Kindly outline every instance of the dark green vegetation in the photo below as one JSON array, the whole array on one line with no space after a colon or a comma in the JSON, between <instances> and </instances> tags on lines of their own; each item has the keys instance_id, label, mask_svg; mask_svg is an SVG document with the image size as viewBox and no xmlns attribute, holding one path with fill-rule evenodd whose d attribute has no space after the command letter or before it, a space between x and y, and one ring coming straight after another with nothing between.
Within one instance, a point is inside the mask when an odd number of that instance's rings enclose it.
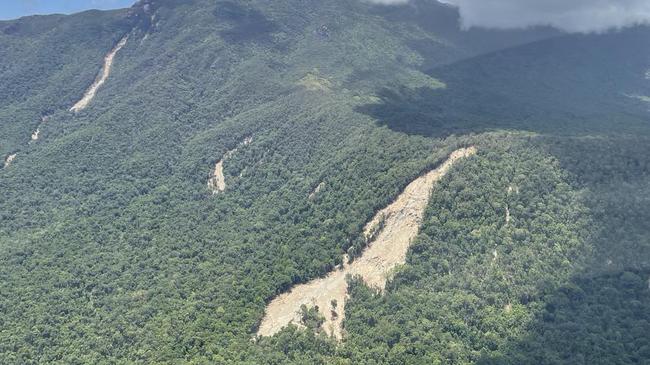
<instances>
[{"instance_id":1,"label":"dark green vegetation","mask_svg":"<svg viewBox=\"0 0 650 365\"><path fill-rule=\"evenodd\" d=\"M443 137L453 133L466 133L500 129L511 129L531 131L558 136L580 134L644 134L648 127L648 102L637 97L650 94L650 80L646 78L650 56L647 52L649 28L637 28L604 35L585 35L558 37L471 58L450 64L433 68L427 72L448 85L443 91L426 88L386 88L379 92L385 103L365 106L360 109L395 130L437 137Z\"/></svg>"},{"instance_id":2,"label":"dark green vegetation","mask_svg":"<svg viewBox=\"0 0 650 365\"><path fill-rule=\"evenodd\" d=\"M607 364L648 363L650 342L650 133L648 103L639 97L650 95L648 28L638 28L610 35L570 36L543 29L522 32L458 31L453 9L427 1L399 7L380 7L354 1L186 1L152 0L131 10L29 18L0 24L0 154L19 153L12 166L0 171L0 364L205 363L254 364L466 364ZM274 337L251 341L268 300L293 285L327 273L359 239L363 225L415 177L434 166L458 146L477 145L480 154L458 164L434 191L421 234L384 296L354 281L346 315L347 340L339 345L323 336L289 327ZM75 116L67 111L97 74L104 56L126 32L130 40L117 56L112 75L88 108ZM251 134L254 143L240 148L225 164L227 192L212 197L206 183L216 161ZM28 141L44 115L52 115L35 144ZM307 310L304 321L313 328L320 318ZM312 200L307 197L323 181L325 186Z\"/></svg>"},{"instance_id":3,"label":"dark green vegetation","mask_svg":"<svg viewBox=\"0 0 650 365\"><path fill-rule=\"evenodd\" d=\"M7 153L19 150L25 140L38 125L42 116L49 115L54 111L68 108L78 100L86 87L91 84L101 65L104 56L121 35L129 30L122 17L127 11L109 12L98 12L93 11L71 16L49 16L25 18L9 22L0 20L0 60L0 107L0 154L4 157Z\"/></svg>"}]
</instances>

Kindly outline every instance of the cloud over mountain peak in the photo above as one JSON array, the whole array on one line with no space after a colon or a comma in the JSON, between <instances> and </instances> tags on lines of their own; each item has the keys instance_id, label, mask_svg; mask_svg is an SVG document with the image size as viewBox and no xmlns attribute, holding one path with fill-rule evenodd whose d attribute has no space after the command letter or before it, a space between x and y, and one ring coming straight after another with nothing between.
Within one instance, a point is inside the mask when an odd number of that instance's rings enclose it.
<instances>
[{"instance_id":1,"label":"cloud over mountain peak","mask_svg":"<svg viewBox=\"0 0 650 365\"><path fill-rule=\"evenodd\" d=\"M451 4L459 8L463 28L480 27L505 29L510 28L522 28L549 25L565 31L581 33L600 32L642 24L650 24L650 1L646 0L510 0L446 0L441 2ZM374 3L387 5L406 3L410 0L369 0Z\"/></svg>"}]
</instances>

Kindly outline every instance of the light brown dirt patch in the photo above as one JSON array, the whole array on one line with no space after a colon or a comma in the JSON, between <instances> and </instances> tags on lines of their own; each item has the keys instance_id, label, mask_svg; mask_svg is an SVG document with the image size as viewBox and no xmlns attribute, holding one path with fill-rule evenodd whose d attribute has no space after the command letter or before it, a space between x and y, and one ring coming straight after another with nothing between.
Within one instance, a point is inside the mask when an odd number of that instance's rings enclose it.
<instances>
[{"instance_id":1,"label":"light brown dirt patch","mask_svg":"<svg viewBox=\"0 0 650 365\"><path fill-rule=\"evenodd\" d=\"M399 265L404 263L409 246L417 234L434 184L446 174L457 160L476 154L476 148L472 147L455 151L442 165L410 183L394 202L378 213L366 226L364 230L367 236L372 231L373 227L383 220L384 226L360 257L349 264L344 259L344 264L324 277L294 287L288 292L280 295L269 303L257 334L263 336L273 335L291 323L300 324L300 308L303 304L309 307L317 306L320 313L326 318L323 327L326 333L340 340L343 335L341 324L344 318L348 275L361 277L367 285L383 291L389 275ZM338 304L334 315L331 306L332 300L336 300Z\"/></svg>"},{"instance_id":2,"label":"light brown dirt patch","mask_svg":"<svg viewBox=\"0 0 650 365\"><path fill-rule=\"evenodd\" d=\"M104 57L104 64L94 83L88 88L81 100L78 101L75 105L70 108L71 111L76 113L86 108L88 105L94 98L98 90L106 81L110 75L116 54L125 46L128 40L128 36L126 36L120 40L116 46Z\"/></svg>"},{"instance_id":3,"label":"light brown dirt patch","mask_svg":"<svg viewBox=\"0 0 650 365\"><path fill-rule=\"evenodd\" d=\"M207 184L209 189L215 194L225 191L226 187L224 171L224 162L231 157L237 152L238 148L236 148L225 153L221 160L216 163L214 170L211 177L208 180ZM252 136L248 136L239 145L239 147L243 146L247 146L252 143L253 139Z\"/></svg>"},{"instance_id":4,"label":"light brown dirt patch","mask_svg":"<svg viewBox=\"0 0 650 365\"><path fill-rule=\"evenodd\" d=\"M6 157L4 163L4 168L6 168L10 166L13 161L14 161L17 156L17 154L13 153L15 154L11 154Z\"/></svg>"}]
</instances>

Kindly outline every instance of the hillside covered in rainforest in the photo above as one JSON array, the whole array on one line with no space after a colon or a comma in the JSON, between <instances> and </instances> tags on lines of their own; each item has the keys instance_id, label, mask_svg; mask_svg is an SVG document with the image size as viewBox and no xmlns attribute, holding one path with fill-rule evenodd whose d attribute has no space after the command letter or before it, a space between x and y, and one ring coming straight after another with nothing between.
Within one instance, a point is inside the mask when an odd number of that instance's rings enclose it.
<instances>
[{"instance_id":1,"label":"hillside covered in rainforest","mask_svg":"<svg viewBox=\"0 0 650 365\"><path fill-rule=\"evenodd\" d=\"M0 22L0 364L650 364L650 26L639 26L595 34L570 34L544 26L518 30L460 29L458 8L432 0L385 6L354 0L140 0L130 9L28 17Z\"/></svg>"}]
</instances>

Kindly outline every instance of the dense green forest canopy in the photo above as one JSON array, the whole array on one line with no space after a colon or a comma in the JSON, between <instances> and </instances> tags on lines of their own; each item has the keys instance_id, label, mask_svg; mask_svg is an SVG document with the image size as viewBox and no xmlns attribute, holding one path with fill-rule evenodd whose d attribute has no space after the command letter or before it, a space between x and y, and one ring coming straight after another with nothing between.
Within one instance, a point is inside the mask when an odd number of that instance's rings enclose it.
<instances>
[{"instance_id":1,"label":"dense green forest canopy","mask_svg":"<svg viewBox=\"0 0 650 365\"><path fill-rule=\"evenodd\" d=\"M382 6L348 0L218 1L145 0L130 9L63 16L40 16L0 22L0 157L17 156L0 174L0 364L119 364L140 363L203 364L634 364L650 362L650 79L650 29L644 26L607 34L569 35L545 28L512 31L459 28L457 10L432 0L419 0L403 6ZM303 330L292 325L273 337L253 338L267 302L297 283L320 277L342 262L344 253L363 244L362 231L367 221L396 197L411 180L439 165L454 149L475 145L479 154L461 162L434 188L420 234L383 294L352 278L341 344L319 332L317 312L306 310ZM128 42L116 56L110 77L87 108L76 114L68 111L95 79L106 55L127 34ZM223 167L227 190L213 196L206 183L217 161L236 148ZM253 142L242 147L241 141L252 136ZM38 127L39 140L29 139Z\"/></svg>"}]
</instances>

